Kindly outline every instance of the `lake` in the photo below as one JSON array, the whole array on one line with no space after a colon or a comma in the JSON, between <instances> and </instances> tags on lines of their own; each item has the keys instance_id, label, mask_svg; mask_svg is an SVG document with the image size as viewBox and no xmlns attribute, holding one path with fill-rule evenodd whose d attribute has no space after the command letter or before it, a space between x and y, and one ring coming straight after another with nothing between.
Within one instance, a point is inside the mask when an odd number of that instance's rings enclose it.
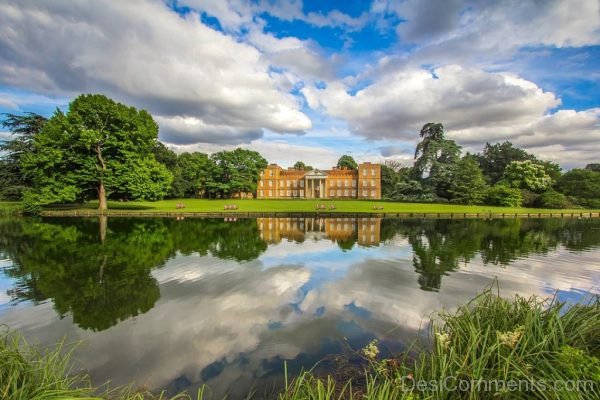
<instances>
[{"instance_id":1,"label":"lake","mask_svg":"<svg viewBox=\"0 0 600 400\"><path fill-rule=\"evenodd\" d=\"M252 388L261 394L280 386L285 362L291 374L317 364L324 371L339 368L338 354L350 354L377 337L386 353L402 351L413 340L425 337L428 319L433 312L457 307L496 281L503 296L535 294L574 303L600 293L600 219L412 220L365 218L150 219L109 218L0 219L0 322L22 332L32 343L51 344L63 339L84 342L76 351L76 364L90 373L96 383L134 384L156 390L165 389L172 393L206 384L219 396L227 393L237 399Z\"/></svg>"}]
</instances>

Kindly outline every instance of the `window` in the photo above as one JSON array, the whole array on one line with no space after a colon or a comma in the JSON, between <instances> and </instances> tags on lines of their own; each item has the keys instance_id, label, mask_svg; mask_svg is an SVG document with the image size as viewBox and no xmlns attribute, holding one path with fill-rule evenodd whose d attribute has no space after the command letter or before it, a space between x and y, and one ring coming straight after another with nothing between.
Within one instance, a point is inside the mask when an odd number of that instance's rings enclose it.
<instances>
[{"instance_id":1,"label":"window","mask_svg":"<svg viewBox=\"0 0 600 400\"><path fill-rule=\"evenodd\" d=\"M282 181L284 180L280 181L280 187L284 187L284 181Z\"/></svg>"},{"instance_id":2,"label":"window","mask_svg":"<svg viewBox=\"0 0 600 400\"><path fill-rule=\"evenodd\" d=\"M330 196L333 197L335 196L335 190L331 189L333 190L330 190Z\"/></svg>"},{"instance_id":3,"label":"window","mask_svg":"<svg viewBox=\"0 0 600 400\"><path fill-rule=\"evenodd\" d=\"M300 191L299 194L300 192L300 197L304 197L304 190L300 190Z\"/></svg>"},{"instance_id":4,"label":"window","mask_svg":"<svg viewBox=\"0 0 600 400\"><path fill-rule=\"evenodd\" d=\"M298 191L297 190L293 190L293 192L292 192L294 197L297 197L298 195Z\"/></svg>"},{"instance_id":5,"label":"window","mask_svg":"<svg viewBox=\"0 0 600 400\"><path fill-rule=\"evenodd\" d=\"M300 183L300 187L303 188L304 188L304 180L301 180Z\"/></svg>"},{"instance_id":6,"label":"window","mask_svg":"<svg viewBox=\"0 0 600 400\"><path fill-rule=\"evenodd\" d=\"M355 197L356 197L356 190L352 190L352 196Z\"/></svg>"},{"instance_id":7,"label":"window","mask_svg":"<svg viewBox=\"0 0 600 400\"><path fill-rule=\"evenodd\" d=\"M375 190L372 190L371 193L371 197L375 197Z\"/></svg>"},{"instance_id":8,"label":"window","mask_svg":"<svg viewBox=\"0 0 600 400\"><path fill-rule=\"evenodd\" d=\"M375 184L375 180L371 180L371 186L373 186L374 188Z\"/></svg>"},{"instance_id":9,"label":"window","mask_svg":"<svg viewBox=\"0 0 600 400\"><path fill-rule=\"evenodd\" d=\"M291 196L291 191L289 190L287 190L287 193L286 193L288 197Z\"/></svg>"},{"instance_id":10,"label":"window","mask_svg":"<svg viewBox=\"0 0 600 400\"><path fill-rule=\"evenodd\" d=\"M344 190L344 196L348 196L349 194L349 190L345 189L347 190Z\"/></svg>"},{"instance_id":11,"label":"window","mask_svg":"<svg viewBox=\"0 0 600 400\"><path fill-rule=\"evenodd\" d=\"M340 197L341 197L341 192L342 192L339 188L337 191L337 196Z\"/></svg>"},{"instance_id":12,"label":"window","mask_svg":"<svg viewBox=\"0 0 600 400\"><path fill-rule=\"evenodd\" d=\"M357 186L357 181L356 180L352 180L352 186L353 188Z\"/></svg>"},{"instance_id":13,"label":"window","mask_svg":"<svg viewBox=\"0 0 600 400\"><path fill-rule=\"evenodd\" d=\"M363 169L363 176L367 176L367 170L365 169Z\"/></svg>"},{"instance_id":14,"label":"window","mask_svg":"<svg viewBox=\"0 0 600 400\"><path fill-rule=\"evenodd\" d=\"M263 187L263 180L260 180L260 187Z\"/></svg>"},{"instance_id":15,"label":"window","mask_svg":"<svg viewBox=\"0 0 600 400\"><path fill-rule=\"evenodd\" d=\"M371 174L373 177L376 176L376 171L377 170L373 169L371 170Z\"/></svg>"},{"instance_id":16,"label":"window","mask_svg":"<svg viewBox=\"0 0 600 400\"><path fill-rule=\"evenodd\" d=\"M280 190L279 193L279 194L282 198L285 194L285 191L284 190Z\"/></svg>"},{"instance_id":17,"label":"window","mask_svg":"<svg viewBox=\"0 0 600 400\"><path fill-rule=\"evenodd\" d=\"M292 185L295 189L297 187L297 183L299 182L296 181L292 181Z\"/></svg>"},{"instance_id":18,"label":"window","mask_svg":"<svg viewBox=\"0 0 600 400\"><path fill-rule=\"evenodd\" d=\"M291 185L291 181L288 180L287 183L287 184L288 189Z\"/></svg>"},{"instance_id":19,"label":"window","mask_svg":"<svg viewBox=\"0 0 600 400\"><path fill-rule=\"evenodd\" d=\"M367 190L363 190L363 197L367 197L368 195L367 194Z\"/></svg>"},{"instance_id":20,"label":"window","mask_svg":"<svg viewBox=\"0 0 600 400\"><path fill-rule=\"evenodd\" d=\"M269 197L272 197L273 196L273 192L274 191L270 190L268 192Z\"/></svg>"},{"instance_id":21,"label":"window","mask_svg":"<svg viewBox=\"0 0 600 400\"><path fill-rule=\"evenodd\" d=\"M263 190L259 190L259 196L262 197L264 196L264 191Z\"/></svg>"},{"instance_id":22,"label":"window","mask_svg":"<svg viewBox=\"0 0 600 400\"><path fill-rule=\"evenodd\" d=\"M273 175L273 170L269 170L269 176L272 177Z\"/></svg>"},{"instance_id":23,"label":"window","mask_svg":"<svg viewBox=\"0 0 600 400\"><path fill-rule=\"evenodd\" d=\"M348 180L345 180L344 183L345 187L349 187L350 183Z\"/></svg>"},{"instance_id":24,"label":"window","mask_svg":"<svg viewBox=\"0 0 600 400\"><path fill-rule=\"evenodd\" d=\"M273 181L271 180L269 180L269 187L272 187L273 185Z\"/></svg>"},{"instance_id":25,"label":"window","mask_svg":"<svg viewBox=\"0 0 600 400\"><path fill-rule=\"evenodd\" d=\"M337 181L337 186L340 187L342 186L342 181L340 180Z\"/></svg>"},{"instance_id":26,"label":"window","mask_svg":"<svg viewBox=\"0 0 600 400\"><path fill-rule=\"evenodd\" d=\"M363 182L363 187L366 187L367 186L367 182L365 179Z\"/></svg>"}]
</instances>

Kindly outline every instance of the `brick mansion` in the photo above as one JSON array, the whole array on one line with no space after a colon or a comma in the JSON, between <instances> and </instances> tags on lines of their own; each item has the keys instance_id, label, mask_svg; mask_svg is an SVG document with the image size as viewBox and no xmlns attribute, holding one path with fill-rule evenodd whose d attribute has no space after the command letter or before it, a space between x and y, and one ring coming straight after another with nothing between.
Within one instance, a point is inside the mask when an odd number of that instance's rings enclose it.
<instances>
[{"instance_id":1,"label":"brick mansion","mask_svg":"<svg viewBox=\"0 0 600 400\"><path fill-rule=\"evenodd\" d=\"M340 168L334 168L330 170L321 170L315 169L308 171L291 168L285 169L276 164L270 164L260 175L257 193L257 198L262 199L320 198L325 199L381 199L381 165L367 162L359 164L357 170Z\"/></svg>"}]
</instances>

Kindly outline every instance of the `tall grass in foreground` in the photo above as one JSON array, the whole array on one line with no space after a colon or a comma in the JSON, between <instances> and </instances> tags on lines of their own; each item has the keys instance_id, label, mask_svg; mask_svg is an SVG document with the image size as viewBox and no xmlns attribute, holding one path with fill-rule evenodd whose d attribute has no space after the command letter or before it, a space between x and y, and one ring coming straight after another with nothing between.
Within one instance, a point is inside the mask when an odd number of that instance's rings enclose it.
<instances>
[{"instance_id":1,"label":"tall grass in foreground","mask_svg":"<svg viewBox=\"0 0 600 400\"><path fill-rule=\"evenodd\" d=\"M332 375L318 376L309 371L289 380L285 370L285 389L272 397L281 400L320 399L533 399L600 399L600 302L598 296L588 303L569 307L555 300L544 300L534 296L529 298L517 296L511 300L503 299L489 289L453 313L441 312L434 317L431 326L432 347L428 349L416 348L388 359L379 359L377 343L373 342L359 352L366 361L352 380L336 381ZM62 344L45 352L30 347L17 334L5 333L0 340L0 398L9 400L34 399L106 399L121 400L168 399L165 395L124 388L101 390L91 387L89 377L71 373L69 355ZM181 393L173 399L201 399L211 397L203 388L193 396Z\"/></svg>"}]
</instances>

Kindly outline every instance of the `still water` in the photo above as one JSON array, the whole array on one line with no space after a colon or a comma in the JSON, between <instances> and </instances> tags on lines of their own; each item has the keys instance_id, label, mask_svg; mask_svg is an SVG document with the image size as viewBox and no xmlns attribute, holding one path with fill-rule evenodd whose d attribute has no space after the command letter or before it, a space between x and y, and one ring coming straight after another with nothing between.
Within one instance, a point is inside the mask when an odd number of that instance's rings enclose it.
<instances>
[{"instance_id":1,"label":"still water","mask_svg":"<svg viewBox=\"0 0 600 400\"><path fill-rule=\"evenodd\" d=\"M376 337L389 352L402 351L403 345L421 336L432 311L455 308L497 279L502 295L557 295L562 301L577 302L600 292L600 220L541 219L513 220L422 220L329 218L187 219L16 219L0 219L0 322L20 331L31 341L42 344L56 343L64 337L85 343L76 351L76 364L89 372L97 384L110 380L115 384L132 383L152 389L166 389L171 393L208 384L216 395L228 393L235 399L251 389L266 391L281 382L284 360L291 372L310 367L322 359L322 368L329 368L328 356L361 347Z\"/></svg>"}]
</instances>

